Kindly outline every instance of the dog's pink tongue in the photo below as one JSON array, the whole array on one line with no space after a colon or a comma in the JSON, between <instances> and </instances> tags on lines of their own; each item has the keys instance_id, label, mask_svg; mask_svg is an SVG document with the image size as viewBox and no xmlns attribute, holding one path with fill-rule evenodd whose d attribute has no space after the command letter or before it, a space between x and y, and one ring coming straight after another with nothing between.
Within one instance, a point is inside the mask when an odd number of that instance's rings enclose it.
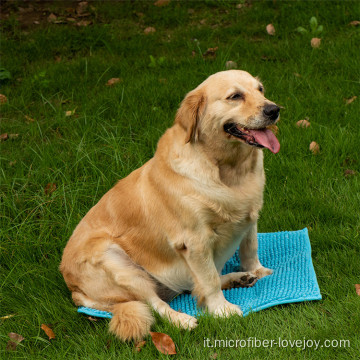
<instances>
[{"instance_id":1,"label":"dog's pink tongue","mask_svg":"<svg viewBox=\"0 0 360 360\"><path fill-rule=\"evenodd\" d=\"M267 148L274 153L278 153L280 149L280 144L278 140L274 134L271 130L264 128L266 129L254 130L249 130L250 134L254 137L256 142L263 146Z\"/></svg>"}]
</instances>

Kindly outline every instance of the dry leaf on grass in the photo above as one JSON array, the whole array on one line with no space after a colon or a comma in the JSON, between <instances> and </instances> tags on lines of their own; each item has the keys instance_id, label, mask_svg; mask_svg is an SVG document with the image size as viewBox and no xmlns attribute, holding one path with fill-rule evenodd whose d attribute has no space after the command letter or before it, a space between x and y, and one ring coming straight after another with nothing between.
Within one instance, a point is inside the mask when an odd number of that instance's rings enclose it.
<instances>
[{"instance_id":1,"label":"dry leaf on grass","mask_svg":"<svg viewBox=\"0 0 360 360\"><path fill-rule=\"evenodd\" d=\"M232 61L227 61L225 65L227 70L232 69L236 69L238 66L236 62Z\"/></svg>"},{"instance_id":2,"label":"dry leaf on grass","mask_svg":"<svg viewBox=\"0 0 360 360\"><path fill-rule=\"evenodd\" d=\"M98 321L98 319L90 316L88 316L87 319L91 321L95 321L94 322Z\"/></svg>"},{"instance_id":3,"label":"dry leaf on grass","mask_svg":"<svg viewBox=\"0 0 360 360\"><path fill-rule=\"evenodd\" d=\"M43 329L44 331L49 338L49 340L53 339L55 338L55 334L51 328L44 324L42 324L41 327L42 331Z\"/></svg>"},{"instance_id":4,"label":"dry leaf on grass","mask_svg":"<svg viewBox=\"0 0 360 360\"><path fill-rule=\"evenodd\" d=\"M15 351L18 344L25 339L22 335L15 333L12 332L8 334L8 335L10 339L7 344L6 349L7 350L11 351Z\"/></svg>"},{"instance_id":5,"label":"dry leaf on grass","mask_svg":"<svg viewBox=\"0 0 360 360\"><path fill-rule=\"evenodd\" d=\"M360 284L355 284L355 287L357 295L359 295L360 297Z\"/></svg>"},{"instance_id":6,"label":"dry leaf on grass","mask_svg":"<svg viewBox=\"0 0 360 360\"><path fill-rule=\"evenodd\" d=\"M147 35L153 33L157 32L155 31L157 30L153 27L147 27L146 29L145 27L144 33Z\"/></svg>"},{"instance_id":7,"label":"dry leaf on grass","mask_svg":"<svg viewBox=\"0 0 360 360\"><path fill-rule=\"evenodd\" d=\"M88 2L84 1L83 1L79 3L76 9L76 13L79 15L85 13L86 9L87 11L88 6Z\"/></svg>"},{"instance_id":8,"label":"dry leaf on grass","mask_svg":"<svg viewBox=\"0 0 360 360\"><path fill-rule=\"evenodd\" d=\"M154 5L158 7L160 7L168 5L170 2L170 0L159 0L155 2Z\"/></svg>"},{"instance_id":9,"label":"dry leaf on grass","mask_svg":"<svg viewBox=\"0 0 360 360\"><path fill-rule=\"evenodd\" d=\"M91 24L92 22L93 21L86 20L82 20L78 22L77 21L76 26L82 27L85 27Z\"/></svg>"},{"instance_id":10,"label":"dry leaf on grass","mask_svg":"<svg viewBox=\"0 0 360 360\"><path fill-rule=\"evenodd\" d=\"M204 58L215 58L216 56L216 52L218 49L218 47L213 47L215 48L208 48L204 54L203 55Z\"/></svg>"},{"instance_id":11,"label":"dry leaf on grass","mask_svg":"<svg viewBox=\"0 0 360 360\"><path fill-rule=\"evenodd\" d=\"M57 188L55 183L48 183L45 188L44 191L46 195L49 195L55 191L56 189Z\"/></svg>"},{"instance_id":12,"label":"dry leaf on grass","mask_svg":"<svg viewBox=\"0 0 360 360\"><path fill-rule=\"evenodd\" d=\"M57 16L54 14L52 13L48 16L47 21L49 22L53 22L57 20Z\"/></svg>"},{"instance_id":13,"label":"dry leaf on grass","mask_svg":"<svg viewBox=\"0 0 360 360\"><path fill-rule=\"evenodd\" d=\"M344 99L346 103L346 105L348 105L352 103L352 102L356 100L357 96L353 96L353 97L345 99Z\"/></svg>"},{"instance_id":14,"label":"dry leaf on grass","mask_svg":"<svg viewBox=\"0 0 360 360\"><path fill-rule=\"evenodd\" d=\"M350 169L346 169L345 171L344 169L344 176L347 177L351 176L356 175L356 172L354 170Z\"/></svg>"},{"instance_id":15,"label":"dry leaf on grass","mask_svg":"<svg viewBox=\"0 0 360 360\"><path fill-rule=\"evenodd\" d=\"M311 125L309 121L305 119L304 120L300 120L296 122L296 126L300 128L307 128Z\"/></svg>"},{"instance_id":16,"label":"dry leaf on grass","mask_svg":"<svg viewBox=\"0 0 360 360\"><path fill-rule=\"evenodd\" d=\"M266 26L266 30L268 34L273 36L274 34L275 36L275 29L273 25L274 24L269 24Z\"/></svg>"},{"instance_id":17,"label":"dry leaf on grass","mask_svg":"<svg viewBox=\"0 0 360 360\"><path fill-rule=\"evenodd\" d=\"M9 134L8 137L9 139L13 140L18 138L19 136L19 134Z\"/></svg>"},{"instance_id":18,"label":"dry leaf on grass","mask_svg":"<svg viewBox=\"0 0 360 360\"><path fill-rule=\"evenodd\" d=\"M3 320L11 318L15 316L15 314L12 314L8 315L0 317L0 320Z\"/></svg>"},{"instance_id":19,"label":"dry leaf on grass","mask_svg":"<svg viewBox=\"0 0 360 360\"><path fill-rule=\"evenodd\" d=\"M171 355L176 354L175 345L172 339L167 334L156 332L150 332L151 337L154 344L157 349L162 353L167 355Z\"/></svg>"},{"instance_id":20,"label":"dry leaf on grass","mask_svg":"<svg viewBox=\"0 0 360 360\"><path fill-rule=\"evenodd\" d=\"M140 341L136 343L135 342L134 351L136 352L140 352L142 348L143 348L146 343L146 341L142 340L144 341Z\"/></svg>"},{"instance_id":21,"label":"dry leaf on grass","mask_svg":"<svg viewBox=\"0 0 360 360\"><path fill-rule=\"evenodd\" d=\"M9 136L7 133L4 133L0 135L0 141L4 141L8 140Z\"/></svg>"},{"instance_id":22,"label":"dry leaf on grass","mask_svg":"<svg viewBox=\"0 0 360 360\"><path fill-rule=\"evenodd\" d=\"M65 116L67 117L71 116L75 114L75 109L73 110L69 110L65 112Z\"/></svg>"},{"instance_id":23,"label":"dry leaf on grass","mask_svg":"<svg viewBox=\"0 0 360 360\"><path fill-rule=\"evenodd\" d=\"M314 141L312 141L309 146L310 151L315 155L319 153L320 152L320 148L319 144L318 144Z\"/></svg>"},{"instance_id":24,"label":"dry leaf on grass","mask_svg":"<svg viewBox=\"0 0 360 360\"><path fill-rule=\"evenodd\" d=\"M349 25L354 26L359 26L360 25L360 21L356 20L352 21L349 23Z\"/></svg>"},{"instance_id":25,"label":"dry leaf on grass","mask_svg":"<svg viewBox=\"0 0 360 360\"><path fill-rule=\"evenodd\" d=\"M321 39L319 38L312 38L311 41L311 45L313 48L317 48L319 47L321 43Z\"/></svg>"},{"instance_id":26,"label":"dry leaf on grass","mask_svg":"<svg viewBox=\"0 0 360 360\"><path fill-rule=\"evenodd\" d=\"M105 85L108 86L112 86L122 81L122 79L118 78L113 78L109 79Z\"/></svg>"},{"instance_id":27,"label":"dry leaf on grass","mask_svg":"<svg viewBox=\"0 0 360 360\"><path fill-rule=\"evenodd\" d=\"M7 103L8 101L7 97L5 95L1 94L0 95L0 105L3 104Z\"/></svg>"}]
</instances>

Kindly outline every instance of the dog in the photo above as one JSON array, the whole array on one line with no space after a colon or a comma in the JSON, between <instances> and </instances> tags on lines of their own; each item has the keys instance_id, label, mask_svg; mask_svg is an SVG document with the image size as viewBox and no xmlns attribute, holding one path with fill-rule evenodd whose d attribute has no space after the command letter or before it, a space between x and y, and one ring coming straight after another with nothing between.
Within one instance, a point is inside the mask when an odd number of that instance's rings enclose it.
<instances>
[{"instance_id":1,"label":"dog","mask_svg":"<svg viewBox=\"0 0 360 360\"><path fill-rule=\"evenodd\" d=\"M264 88L260 80L241 70L229 70L213 74L185 97L176 114L174 124L160 138L154 157L117 183L85 216L76 227L64 250L60 268L75 304L112 312L110 331L123 341L140 339L147 335L154 320L151 309L181 328L191 330L197 326L197 318L171 309L167 302L174 296L189 290L213 316L227 317L234 314L242 315L241 309L225 299L222 289L251 286L259 279L271 274L272 270L262 266L257 256L257 221L262 204L265 181L262 149L266 148L276 154L280 148L279 142L269 127L278 121L280 107L264 97ZM220 276L222 267L240 246L241 271Z\"/></svg>"}]
</instances>

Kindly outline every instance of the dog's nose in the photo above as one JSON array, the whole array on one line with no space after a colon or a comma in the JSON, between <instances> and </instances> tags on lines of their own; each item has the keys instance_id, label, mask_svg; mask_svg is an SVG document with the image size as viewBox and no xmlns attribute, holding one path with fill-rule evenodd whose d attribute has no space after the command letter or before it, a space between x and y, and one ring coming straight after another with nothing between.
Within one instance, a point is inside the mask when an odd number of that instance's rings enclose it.
<instances>
[{"instance_id":1,"label":"dog's nose","mask_svg":"<svg viewBox=\"0 0 360 360\"><path fill-rule=\"evenodd\" d=\"M280 107L274 104L266 104L263 110L263 114L271 120L273 120L273 121L277 119L279 115Z\"/></svg>"}]
</instances>

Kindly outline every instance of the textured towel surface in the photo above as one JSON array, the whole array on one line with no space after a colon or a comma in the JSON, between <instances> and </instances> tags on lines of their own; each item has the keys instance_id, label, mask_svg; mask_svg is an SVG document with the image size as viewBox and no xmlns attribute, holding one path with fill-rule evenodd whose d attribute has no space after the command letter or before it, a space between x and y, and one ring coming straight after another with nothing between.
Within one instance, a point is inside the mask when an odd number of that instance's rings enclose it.
<instances>
[{"instance_id":1,"label":"textured towel surface","mask_svg":"<svg viewBox=\"0 0 360 360\"><path fill-rule=\"evenodd\" d=\"M258 240L259 244L258 253L260 261L264 266L274 270L273 274L259 280L252 288L234 288L223 291L226 299L231 302L240 306L245 316L250 312L255 312L273 306L281 304L313 300L319 300L322 298L320 292L311 258L311 248L307 228L301 230L288 232L266 233L258 233ZM170 304L173 309L182 311L190 315L197 315L202 312L196 306L196 301L190 294L182 294L173 299ZM223 274L235 271L239 266L238 250L234 255L225 265L223 270ZM78 311L93 316L111 318L112 314L107 312L92 309L83 307L79 307Z\"/></svg>"}]
</instances>

